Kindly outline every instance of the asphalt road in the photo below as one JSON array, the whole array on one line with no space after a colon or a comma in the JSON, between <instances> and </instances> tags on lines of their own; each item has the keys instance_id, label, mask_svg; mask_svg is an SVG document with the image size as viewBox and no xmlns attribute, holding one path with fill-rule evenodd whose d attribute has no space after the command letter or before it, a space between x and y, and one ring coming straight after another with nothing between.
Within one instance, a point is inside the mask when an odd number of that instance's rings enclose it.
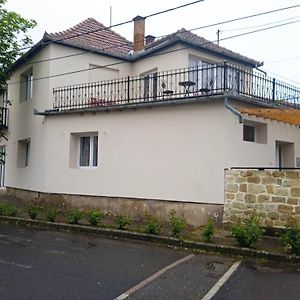
<instances>
[{"instance_id":1,"label":"asphalt road","mask_svg":"<svg viewBox=\"0 0 300 300\"><path fill-rule=\"evenodd\" d=\"M243 263L233 274L226 283L213 298L213 300L278 300L300 300L300 273L299 266L295 265L293 266L289 266L277 263L267 264L265 263L261 264L257 264L253 263Z\"/></svg>"},{"instance_id":2,"label":"asphalt road","mask_svg":"<svg viewBox=\"0 0 300 300\"><path fill-rule=\"evenodd\" d=\"M14 300L57 299L114 299L131 289L171 264L189 256L187 260L166 271L143 287L136 290L127 298L131 300L190 299L201 299L218 281L233 263L233 259L223 256L201 254L193 256L189 252L156 246L152 244L108 239L94 235L60 232L26 228L21 226L0 224L0 299ZM300 299L300 277L299 266L259 264L247 262L240 265L228 280L214 296L212 300L259 299L283 299L296 300Z\"/></svg>"},{"instance_id":3,"label":"asphalt road","mask_svg":"<svg viewBox=\"0 0 300 300\"><path fill-rule=\"evenodd\" d=\"M125 241L104 239L92 235L90 236L79 234L28 229L18 226L0 224L0 299L31 299L112 299L167 265L187 255L187 253L140 243L132 243Z\"/></svg>"},{"instance_id":4,"label":"asphalt road","mask_svg":"<svg viewBox=\"0 0 300 300\"><path fill-rule=\"evenodd\" d=\"M107 239L94 235L60 232L26 228L14 225L0 224L0 299L14 300L23 299L38 300L57 299L114 299L165 267L191 254L192 253L156 246L152 244ZM232 259L207 255L199 255L192 258L168 271L143 289L137 291L130 299L201 299L233 262Z\"/></svg>"}]
</instances>

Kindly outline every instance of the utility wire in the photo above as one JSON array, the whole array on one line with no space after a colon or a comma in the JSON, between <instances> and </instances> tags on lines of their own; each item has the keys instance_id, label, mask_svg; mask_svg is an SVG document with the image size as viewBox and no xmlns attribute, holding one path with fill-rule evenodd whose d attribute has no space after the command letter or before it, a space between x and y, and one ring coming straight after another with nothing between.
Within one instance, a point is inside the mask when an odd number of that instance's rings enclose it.
<instances>
[{"instance_id":1,"label":"utility wire","mask_svg":"<svg viewBox=\"0 0 300 300\"><path fill-rule=\"evenodd\" d=\"M295 84L296 84L300 85L300 82L296 81L286 77L280 75L272 72L268 70L265 68L264 68L267 72L273 75L283 79L294 83Z\"/></svg>"},{"instance_id":2,"label":"utility wire","mask_svg":"<svg viewBox=\"0 0 300 300\"><path fill-rule=\"evenodd\" d=\"M237 21L255 17L259 16L273 13L286 10L300 7L300 5L293 5L295 6L290 6L277 9L254 14L241 17L223 21L216 23L214 23L191 29L190 31L194 31L211 27L215 26L229 23ZM130 20L116 24L103 28L103 27L82 33L80 35L84 35L113 28L119 26L127 24L133 22L133 20ZM164 13L165 12L177 9L203 1L204 0L200 0L200 1L193 2L180 6L176 7L163 11L151 14L145 17L146 18L152 17L152 16ZM20 51L21 51L32 48L32 46L26 46L28 47L21 48ZM71 38L78 37L78 35L76 36L65 38L65 39L69 39ZM62 39L55 41L64 41L63 37ZM50 40L48 43L44 43L44 45L46 45L51 42ZM7 51L9 52L5 52L5 53L9 53L13 51Z\"/></svg>"},{"instance_id":3,"label":"utility wire","mask_svg":"<svg viewBox=\"0 0 300 300\"><path fill-rule=\"evenodd\" d=\"M121 22L107 27L103 27L91 30L86 31L81 33L79 33L66 37L58 39L55 39L54 42L58 42L75 38L85 35L97 32L102 31L116 27L128 24L133 22L132 18L131 20ZM195 1L164 10L147 15L143 18L148 18L156 16L162 14L179 9L192 5L205 1L206 0L199 0ZM19 50L21 51L32 48L32 46L27 46L20 49ZM43 43L43 45L46 45L54 41L52 40ZM8 51L10 52L5 52L8 53L13 51Z\"/></svg>"},{"instance_id":4,"label":"utility wire","mask_svg":"<svg viewBox=\"0 0 300 300\"><path fill-rule=\"evenodd\" d=\"M275 64L289 61L296 60L300 59L300 56L295 56L297 57L291 57L278 60L267 62L264 63L268 64Z\"/></svg>"},{"instance_id":5,"label":"utility wire","mask_svg":"<svg viewBox=\"0 0 300 300\"><path fill-rule=\"evenodd\" d=\"M230 32L246 30L251 29L258 28L270 25L281 23L287 21L298 19L300 16L295 16L297 17L293 17L281 20L270 22L253 26L244 27L240 28L234 28L230 29L220 30L220 32Z\"/></svg>"},{"instance_id":6,"label":"utility wire","mask_svg":"<svg viewBox=\"0 0 300 300\"><path fill-rule=\"evenodd\" d=\"M147 18L159 15L165 13L176 10L182 8L195 4L197 4L197 3L205 1L206 0L199 0L197 1L196 1L188 3L172 8L168 9L155 13L150 14L145 17L146 18Z\"/></svg>"},{"instance_id":7,"label":"utility wire","mask_svg":"<svg viewBox=\"0 0 300 300\"><path fill-rule=\"evenodd\" d=\"M299 23L300 21L300 20L295 20L297 21L292 21L281 24L268 27L251 31L245 33L237 34L233 36L222 38L219 40L225 40L233 38L242 36L247 35L254 33L256 33L280 27L292 24Z\"/></svg>"},{"instance_id":8,"label":"utility wire","mask_svg":"<svg viewBox=\"0 0 300 300\"><path fill-rule=\"evenodd\" d=\"M268 11L263 12L250 15L238 18L228 20L218 23L216 23L195 28L188 30L191 31L196 31L200 29L211 27L221 24L229 23L258 16L276 12L289 9L300 7L300 5L296 5L294 6L284 7L284 8ZM32 63L27 63L32 65L35 64L49 61L56 60L77 56L84 55L92 53L98 53L101 51L103 51L111 49L118 48L122 46L130 45L133 43L129 42L125 42L118 45L110 46L106 48L95 50L88 50L89 52L70 54L68 55L56 57L49 59L40 60L31 62ZM276 22L273 22L276 23L286 21L295 18L290 18ZM162 38L167 36L168 35L164 35L156 37L157 39ZM117 26L117 24L110 27L104 29L108 29L114 26ZM264 24L267 25L272 24L272 23L268 23ZM257 27L263 26L264 25L258 25ZM104 30L102 27L100 31ZM151 15L146 16L149 17L153 15ZM255 26L251 28L254 28L257 26ZM188 4L190 5L193 3ZM174 9L169 9L172 10Z\"/></svg>"},{"instance_id":9,"label":"utility wire","mask_svg":"<svg viewBox=\"0 0 300 300\"><path fill-rule=\"evenodd\" d=\"M281 8L273 10L263 12L250 15L233 19L210 24L208 25L206 25L192 29L193 31L195 30L204 29L210 27L216 26L233 22L250 18L260 16L277 12L290 9L296 8L300 7L300 3L299 5L297 5Z\"/></svg>"},{"instance_id":10,"label":"utility wire","mask_svg":"<svg viewBox=\"0 0 300 300\"><path fill-rule=\"evenodd\" d=\"M81 69L68 72L51 75L42 77L34 78L33 77L33 81L41 80L45 79L52 78L69 75L89 71L91 70L104 68L118 65L123 64L128 62L126 61L122 61L120 62L116 62L90 68ZM300 20L296 21L293 21L282 24L252 31L235 35L227 37L221 38L220 41L225 40L227 40L247 35L280 27L300 22ZM147 57L153 57L176 52L188 49L191 47L183 47L178 49L170 50L164 52L151 54ZM203 46L217 42L218 41L207 41L207 42L200 44L199 45L199 46ZM8 83L8 85L12 85L22 83L26 81L16 81L18 82L14 82Z\"/></svg>"}]
</instances>

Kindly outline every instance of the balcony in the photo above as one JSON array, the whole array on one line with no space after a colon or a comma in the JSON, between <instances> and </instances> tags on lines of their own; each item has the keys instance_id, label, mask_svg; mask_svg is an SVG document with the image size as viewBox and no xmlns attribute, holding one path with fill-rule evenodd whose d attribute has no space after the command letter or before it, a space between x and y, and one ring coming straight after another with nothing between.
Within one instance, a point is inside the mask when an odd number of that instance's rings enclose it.
<instances>
[{"instance_id":1,"label":"balcony","mask_svg":"<svg viewBox=\"0 0 300 300\"><path fill-rule=\"evenodd\" d=\"M242 68L235 65L225 64L219 65L213 65L203 68L197 67L154 73L146 76L132 77L93 83L54 88L53 92L54 96L54 102L52 111L57 111L78 110L108 108L124 106L133 106L147 104L188 101L192 99L197 99L207 97L222 96L227 95L237 99L241 98L250 101L260 102L265 105L274 105L279 107L300 108L300 89L266 76L260 72Z\"/></svg>"}]
</instances>

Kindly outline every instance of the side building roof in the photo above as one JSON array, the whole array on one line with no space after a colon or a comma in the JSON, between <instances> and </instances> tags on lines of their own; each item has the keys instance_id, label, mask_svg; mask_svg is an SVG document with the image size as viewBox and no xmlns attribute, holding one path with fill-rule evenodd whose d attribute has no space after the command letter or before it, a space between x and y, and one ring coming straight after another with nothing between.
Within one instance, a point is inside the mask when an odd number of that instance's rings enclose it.
<instances>
[{"instance_id":1,"label":"side building roof","mask_svg":"<svg viewBox=\"0 0 300 300\"><path fill-rule=\"evenodd\" d=\"M209 52L219 56L246 64L255 67L261 66L263 63L253 59L247 57L236 52L229 50L214 43L183 28L176 32L168 35L145 46L145 54L156 50L160 50L160 49L175 43L181 42L187 44L191 46L205 51L205 52Z\"/></svg>"}]
</instances>

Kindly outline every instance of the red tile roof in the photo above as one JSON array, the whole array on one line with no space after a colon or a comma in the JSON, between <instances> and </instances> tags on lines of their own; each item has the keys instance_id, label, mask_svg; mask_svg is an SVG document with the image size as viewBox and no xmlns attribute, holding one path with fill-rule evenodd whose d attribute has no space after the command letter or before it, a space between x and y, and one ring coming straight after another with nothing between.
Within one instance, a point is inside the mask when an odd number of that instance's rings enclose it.
<instances>
[{"instance_id":1,"label":"red tile roof","mask_svg":"<svg viewBox=\"0 0 300 300\"><path fill-rule=\"evenodd\" d=\"M15 69L21 64L26 61L41 49L51 42L55 42L100 53L118 57L130 61L135 61L151 55L152 53L165 47L168 47L176 43L185 43L190 46L200 50L209 51L216 55L218 55L224 59L232 59L253 66L262 65L262 63L217 45L187 30L183 29L155 41L145 46L145 51L141 51L137 53L133 53L133 43L105 26L101 23L92 18L89 18L64 31L50 34L45 32L43 39L31 48L28 52L18 59L12 67L11 70Z\"/></svg>"},{"instance_id":2,"label":"red tile roof","mask_svg":"<svg viewBox=\"0 0 300 300\"><path fill-rule=\"evenodd\" d=\"M76 25L64 31L50 34L45 33L45 37L51 40L60 42L61 43L82 48L92 49L109 53L123 55L127 55L133 48L133 44L129 41L123 37L112 30L108 28L101 23L92 18L89 18Z\"/></svg>"}]
</instances>

